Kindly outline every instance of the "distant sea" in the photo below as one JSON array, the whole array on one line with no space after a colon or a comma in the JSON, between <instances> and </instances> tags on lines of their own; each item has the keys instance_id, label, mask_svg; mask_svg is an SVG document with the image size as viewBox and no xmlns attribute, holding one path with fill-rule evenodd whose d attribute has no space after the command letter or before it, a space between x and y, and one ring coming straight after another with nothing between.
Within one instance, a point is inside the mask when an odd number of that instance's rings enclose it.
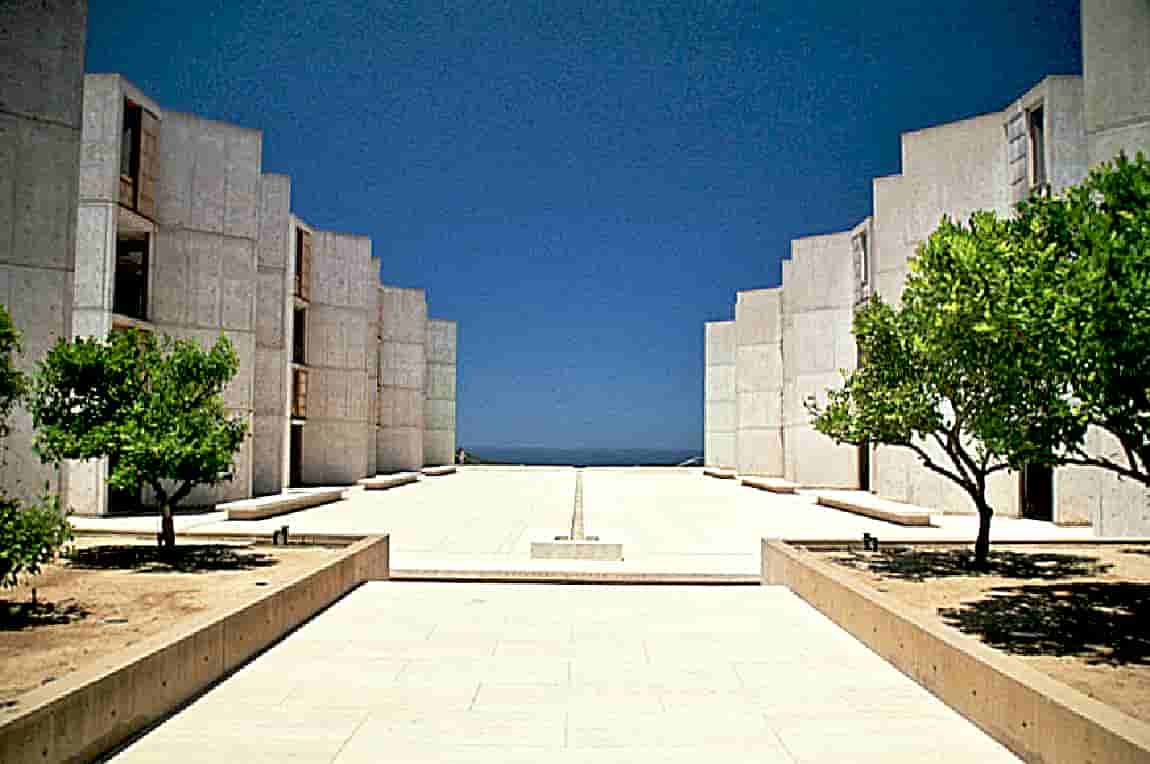
<instances>
[{"instance_id":1,"label":"distant sea","mask_svg":"<svg viewBox=\"0 0 1150 764\"><path fill-rule=\"evenodd\" d=\"M553 448L504 446L463 446L468 454L487 464L602 466L673 466L702 455L700 451L665 449L637 449Z\"/></svg>"}]
</instances>

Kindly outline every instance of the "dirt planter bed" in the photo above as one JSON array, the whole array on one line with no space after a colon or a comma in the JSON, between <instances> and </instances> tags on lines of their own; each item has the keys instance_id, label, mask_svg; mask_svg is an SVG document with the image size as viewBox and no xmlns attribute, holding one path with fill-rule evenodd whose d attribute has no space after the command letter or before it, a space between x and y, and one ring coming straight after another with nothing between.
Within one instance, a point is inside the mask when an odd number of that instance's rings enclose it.
<instances>
[{"instance_id":1,"label":"dirt planter bed","mask_svg":"<svg viewBox=\"0 0 1150 764\"><path fill-rule=\"evenodd\" d=\"M242 602L184 619L174 626L126 648L112 652L43 687L19 696L17 706L0 711L0 762L87 762L113 749L189 701L361 583L389 577L388 536L370 536L336 551L321 563L276 584L270 584Z\"/></svg>"},{"instance_id":2,"label":"dirt planter bed","mask_svg":"<svg viewBox=\"0 0 1150 764\"><path fill-rule=\"evenodd\" d=\"M823 560L813 553L779 540L763 540L762 571L764 584L784 585L1029 763L1034 762L1142 762L1150 760L1150 725L1094 699L1012 657L942 624L933 613L906 605L890 594L880 592L837 565Z\"/></svg>"}]
</instances>

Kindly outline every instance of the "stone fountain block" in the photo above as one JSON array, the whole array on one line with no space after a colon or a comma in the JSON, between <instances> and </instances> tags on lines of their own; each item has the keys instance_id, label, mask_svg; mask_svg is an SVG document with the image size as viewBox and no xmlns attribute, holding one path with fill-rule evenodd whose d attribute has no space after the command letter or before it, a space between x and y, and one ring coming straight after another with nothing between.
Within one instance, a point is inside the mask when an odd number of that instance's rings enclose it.
<instances>
[{"instance_id":1,"label":"stone fountain block","mask_svg":"<svg viewBox=\"0 0 1150 764\"><path fill-rule=\"evenodd\" d=\"M618 561L623 560L623 543L604 541L598 537L589 535L583 539L573 540L565 536L560 536L547 540L531 541L531 559L552 559Z\"/></svg>"}]
</instances>

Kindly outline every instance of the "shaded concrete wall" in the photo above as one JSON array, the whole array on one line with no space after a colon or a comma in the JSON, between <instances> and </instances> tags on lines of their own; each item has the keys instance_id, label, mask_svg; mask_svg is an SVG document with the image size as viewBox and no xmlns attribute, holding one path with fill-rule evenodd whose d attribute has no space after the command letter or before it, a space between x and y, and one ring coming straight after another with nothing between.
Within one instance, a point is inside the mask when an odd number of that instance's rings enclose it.
<instances>
[{"instance_id":1,"label":"shaded concrete wall","mask_svg":"<svg viewBox=\"0 0 1150 764\"><path fill-rule=\"evenodd\" d=\"M1145 0L1083 0L1081 9L1085 96L1085 122L1091 165L1110 160L1122 150L1132 157L1139 150L1150 155L1150 3Z\"/></svg>"},{"instance_id":2,"label":"shaded concrete wall","mask_svg":"<svg viewBox=\"0 0 1150 764\"><path fill-rule=\"evenodd\" d=\"M293 280L295 264L293 253L295 226L291 212L291 179L284 175L265 174L261 176L259 230L257 250L256 338L252 441L253 451L253 493L257 495L277 493L288 487L288 446L290 415Z\"/></svg>"},{"instance_id":3,"label":"shaded concrete wall","mask_svg":"<svg viewBox=\"0 0 1150 764\"><path fill-rule=\"evenodd\" d=\"M782 476L784 469L783 374L782 342L784 293L780 288L738 292L735 309L736 339L736 464L739 473L777 476ZM785 280L789 264L784 262L783 267Z\"/></svg>"},{"instance_id":4,"label":"shaded concrete wall","mask_svg":"<svg viewBox=\"0 0 1150 764\"><path fill-rule=\"evenodd\" d=\"M858 486L858 448L851 446L838 446L829 438L816 432L804 404L811 397L825 404L827 389L842 387L842 372L856 368L856 351L851 329L854 308L856 281L853 263L852 230L828 235L804 238L792 241L792 256L786 267L782 287L783 301L783 409L785 456L784 473L785 479L807 486L854 488Z\"/></svg>"},{"instance_id":5,"label":"shaded concrete wall","mask_svg":"<svg viewBox=\"0 0 1150 764\"><path fill-rule=\"evenodd\" d=\"M79 0L7 0L0 11L0 253L0 300L22 334L24 353L17 359L20 367L28 371L57 340L70 335L82 115L82 95L87 3ZM31 448L32 436L31 417L21 408L9 420L11 431L3 446L0 487L11 495L26 499L40 495L46 484L68 504L67 485L56 468L41 465Z\"/></svg>"},{"instance_id":6,"label":"shaded concrete wall","mask_svg":"<svg viewBox=\"0 0 1150 764\"><path fill-rule=\"evenodd\" d=\"M453 464L456 444L456 390L457 322L430 318L427 322L426 358L426 390L424 404L424 464L431 466Z\"/></svg>"},{"instance_id":7,"label":"shaded concrete wall","mask_svg":"<svg viewBox=\"0 0 1150 764\"><path fill-rule=\"evenodd\" d=\"M375 303L375 287L379 278L374 274L370 239L362 236L316 230L313 237L311 296L307 322L307 357L309 373L307 404L307 422L304 427L302 477L304 483L332 485L349 484L368 475L368 449L372 439L370 394L368 388L368 361L374 359L371 310Z\"/></svg>"},{"instance_id":8,"label":"shaded concrete wall","mask_svg":"<svg viewBox=\"0 0 1150 764\"><path fill-rule=\"evenodd\" d=\"M1004 113L993 113L902 135L902 174L874 179L874 251L877 292L883 299L897 303L901 296L911 258L945 215L964 221L975 210L986 209L1006 214L1010 206L1011 187L1008 176L1007 137L1004 131ZM904 448L878 446L872 454L872 490L881 496L957 513L974 512L972 501L956 484L924 469L916 456ZM1001 473L992 478L988 493L997 512L1007 515L1018 515L1017 476ZM931 454L945 463L946 456L928 444Z\"/></svg>"},{"instance_id":9,"label":"shaded concrete wall","mask_svg":"<svg viewBox=\"0 0 1150 764\"><path fill-rule=\"evenodd\" d=\"M381 285L379 289L380 299L380 381L379 426L377 446L377 470L383 473L422 468L424 458L424 395L426 380L427 304L424 290Z\"/></svg>"},{"instance_id":10,"label":"shaded concrete wall","mask_svg":"<svg viewBox=\"0 0 1150 764\"><path fill-rule=\"evenodd\" d=\"M736 444L737 416L736 373L736 358L737 336L735 321L705 323L705 397L704 420L704 462L706 466L722 468L733 468L737 467Z\"/></svg>"},{"instance_id":11,"label":"shaded concrete wall","mask_svg":"<svg viewBox=\"0 0 1150 764\"><path fill-rule=\"evenodd\" d=\"M157 186L158 231L153 266L152 321L157 331L174 337L194 339L206 347L214 343L222 333L231 341L240 358L239 372L224 392L229 413L245 420L251 433L253 421L253 395L256 348L257 247L261 199L261 131L167 111L162 122L160 171ZM248 497L252 488L252 439L248 437L235 458L232 481L210 488L198 487L187 500L187 504L207 504Z\"/></svg>"}]
</instances>

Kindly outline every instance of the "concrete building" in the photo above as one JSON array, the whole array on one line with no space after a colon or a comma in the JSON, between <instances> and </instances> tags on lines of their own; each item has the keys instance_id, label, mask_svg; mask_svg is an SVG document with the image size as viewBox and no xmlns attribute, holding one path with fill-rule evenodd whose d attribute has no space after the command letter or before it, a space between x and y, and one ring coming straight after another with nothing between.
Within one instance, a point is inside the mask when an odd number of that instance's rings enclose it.
<instances>
[{"instance_id":1,"label":"concrete building","mask_svg":"<svg viewBox=\"0 0 1150 764\"><path fill-rule=\"evenodd\" d=\"M194 491L186 503L202 505L283 491L292 485L344 485L377 472L382 411L401 411L416 433L409 454L390 468L417 469L425 464L422 430L425 406L435 414L435 449L426 456L432 464L450 463L454 452L455 326L450 322L428 323L422 290L394 290L410 297L383 308L385 289L379 285L379 262L367 237L315 229L292 212L292 184L288 176L262 173L262 132L165 110L119 75L87 75L84 90L83 160L81 164L72 334L97 337L127 326L210 344L223 333L240 355L240 371L224 392L229 412L246 420L250 435L237 455L231 481ZM149 502L147 493L108 492L106 463L69 464L68 477L75 486L68 504L80 514L101 514ZM383 367L403 369L408 375L380 385L381 360L392 350L384 339L399 341L398 356ZM426 346L434 347L436 385L431 400L425 387Z\"/></svg>"},{"instance_id":2,"label":"concrete building","mask_svg":"<svg viewBox=\"0 0 1150 764\"><path fill-rule=\"evenodd\" d=\"M705 329L705 360L704 461L706 465L726 469L734 469L737 465L736 432L738 419L735 377L736 369L736 326L734 321L706 322Z\"/></svg>"},{"instance_id":3,"label":"concrete building","mask_svg":"<svg viewBox=\"0 0 1150 764\"><path fill-rule=\"evenodd\" d=\"M425 376L426 388L424 399L424 447L423 462L427 465L444 465L454 463L456 436L456 357L458 328L456 322L430 318L427 323L426 359L427 367Z\"/></svg>"},{"instance_id":4,"label":"concrete building","mask_svg":"<svg viewBox=\"0 0 1150 764\"><path fill-rule=\"evenodd\" d=\"M0 303L6 307L22 335L23 353L16 359L22 369L29 370L58 339L70 335L82 114L82 94L87 4L84 0L10 0L3 5L0 40ZM31 450L32 432L30 415L18 408L9 421L11 430L0 454L0 490L23 500L39 496L45 487L66 496L67 485L58 470L41 464Z\"/></svg>"},{"instance_id":5,"label":"concrete building","mask_svg":"<svg viewBox=\"0 0 1150 764\"><path fill-rule=\"evenodd\" d=\"M706 463L713 466L737 466L740 472L780 476L803 485L862 488L890 498L956 513L973 512L969 499L958 486L924 469L915 455L904 449L838 447L812 430L803 402L840 383L839 372L856 368L850 326L854 306L873 293L897 303L901 296L911 257L945 215L962 220L981 208L1005 214L1039 188L1057 191L1082 180L1089 166L1111 158L1120 150L1150 152L1150 7L1142 0L1085 0L1082 12L1085 76L1054 76L1044 79L1002 111L902 134L902 172L874 180L874 216L850 231L795 240L778 288L737 293L734 322L739 340L737 378L730 382L713 373L726 358L723 347L712 340L714 323L707 323ZM1091 524L1100 535L1150 534L1150 498L1140 485L1095 468L1026 469L1021 473L1000 473L991 478L990 499L999 514L1049 519L1062 524ZM764 345L776 327L781 341L781 371L765 361ZM781 437L766 437L777 390L781 390ZM734 395L738 398L733 425L712 414ZM738 433L732 455L712 446L722 441L722 426ZM1091 432L1089 448L1105 452L1117 447L1100 432Z\"/></svg>"}]
</instances>

